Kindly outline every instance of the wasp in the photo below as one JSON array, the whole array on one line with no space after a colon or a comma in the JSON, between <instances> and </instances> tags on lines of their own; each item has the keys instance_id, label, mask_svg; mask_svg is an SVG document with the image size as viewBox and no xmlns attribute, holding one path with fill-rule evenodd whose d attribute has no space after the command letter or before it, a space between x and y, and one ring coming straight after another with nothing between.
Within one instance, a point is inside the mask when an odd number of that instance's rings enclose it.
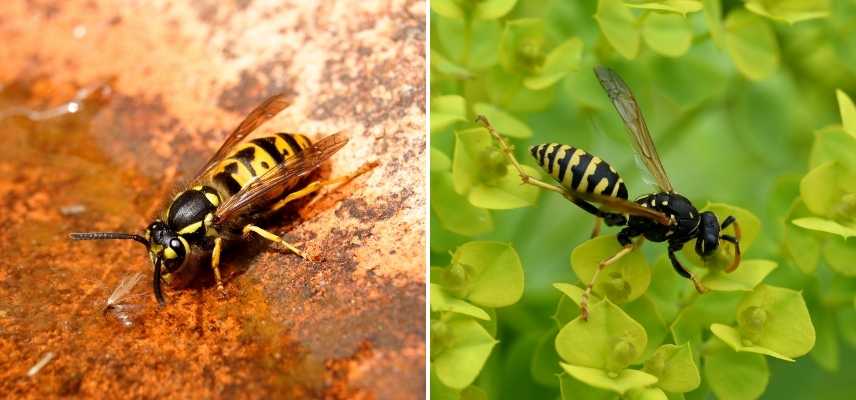
<instances>
[{"instance_id":1,"label":"wasp","mask_svg":"<svg viewBox=\"0 0 856 400\"><path fill-rule=\"evenodd\" d=\"M634 201L628 200L627 186L613 167L605 161L581 149L564 144L546 143L530 147L529 151L539 166L559 184L544 182L529 175L521 168L510 147L482 115L476 120L484 125L499 144L503 152L518 172L523 183L559 193L585 211L595 216L596 222L592 236L597 236L602 221L608 226L623 226L616 238L623 248L614 255L601 261L583 295L580 306L582 320L588 320L588 301L594 284L600 272L642 244L645 239L655 242L668 242L668 258L679 275L691 280L699 294L707 291L695 275L683 266L676 255L687 243L695 240L694 249L703 260L713 255L722 241L733 243L735 256L725 270L730 273L740 264L740 229L735 217L729 216L720 223L714 212L699 212L687 198L675 192L661 162L637 102L630 89L617 73L607 67L595 67L595 75L621 118L634 146L638 158L655 180L658 192L641 196ZM735 235L720 233L729 226L733 226Z\"/></svg>"},{"instance_id":2,"label":"wasp","mask_svg":"<svg viewBox=\"0 0 856 400\"><path fill-rule=\"evenodd\" d=\"M280 133L244 141L250 134L289 105L285 96L280 94L266 100L252 111L227 138L218 150L198 172L187 187L175 195L160 215L144 231L143 235L118 232L90 232L69 234L72 240L133 240L145 246L153 267L153 294L161 307L165 304L161 286L162 280L168 282L173 274L190 264L209 258L218 290L223 293L224 289L219 267L221 253L226 245L253 234L281 245L302 258L307 258L303 252L277 235L256 225L281 209L287 204L316 192L327 185L346 182L376 166L377 162L370 162L351 174L330 180L309 180L310 174L348 142L347 136L340 132L324 137L313 143L305 135L293 133Z\"/></svg>"}]
</instances>

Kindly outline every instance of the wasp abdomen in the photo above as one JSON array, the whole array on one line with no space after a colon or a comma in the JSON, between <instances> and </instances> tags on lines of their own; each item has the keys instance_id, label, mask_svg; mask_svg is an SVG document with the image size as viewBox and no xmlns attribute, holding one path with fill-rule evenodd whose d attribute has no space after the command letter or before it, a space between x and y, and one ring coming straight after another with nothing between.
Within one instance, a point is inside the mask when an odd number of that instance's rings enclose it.
<instances>
[{"instance_id":1,"label":"wasp abdomen","mask_svg":"<svg viewBox=\"0 0 856 400\"><path fill-rule=\"evenodd\" d=\"M288 160L309 147L312 143L305 136L298 134L279 133L275 135L253 139L237 147L230 155L223 159L213 171L211 177L212 182L222 190L224 198L232 196L255 180L280 164L289 162ZM283 187L285 191L291 188Z\"/></svg>"},{"instance_id":2,"label":"wasp abdomen","mask_svg":"<svg viewBox=\"0 0 856 400\"><path fill-rule=\"evenodd\" d=\"M530 147L530 152L542 168L546 171L564 187L572 191L584 193L590 193L624 199L628 198L627 188L617 172L605 161L583 150L571 146L553 143L546 143Z\"/></svg>"}]
</instances>

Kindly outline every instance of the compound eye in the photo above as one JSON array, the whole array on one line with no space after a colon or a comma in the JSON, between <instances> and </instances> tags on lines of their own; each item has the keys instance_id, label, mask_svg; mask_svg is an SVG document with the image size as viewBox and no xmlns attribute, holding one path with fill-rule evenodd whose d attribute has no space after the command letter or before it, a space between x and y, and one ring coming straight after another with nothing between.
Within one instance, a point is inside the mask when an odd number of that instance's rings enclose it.
<instances>
[{"instance_id":1,"label":"compound eye","mask_svg":"<svg viewBox=\"0 0 856 400\"><path fill-rule=\"evenodd\" d=\"M180 240L176 238L172 238L169 243L169 247L173 249L174 250L178 250L182 248L182 244Z\"/></svg>"}]
</instances>

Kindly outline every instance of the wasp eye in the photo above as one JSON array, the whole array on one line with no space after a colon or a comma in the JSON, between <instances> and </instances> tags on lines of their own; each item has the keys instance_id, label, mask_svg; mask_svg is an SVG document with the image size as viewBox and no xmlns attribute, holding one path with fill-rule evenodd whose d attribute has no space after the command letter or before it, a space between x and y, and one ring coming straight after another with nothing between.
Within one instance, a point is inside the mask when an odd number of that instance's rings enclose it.
<instances>
[{"instance_id":1,"label":"wasp eye","mask_svg":"<svg viewBox=\"0 0 856 400\"><path fill-rule=\"evenodd\" d=\"M169 244L170 248L175 249L180 249L182 246L182 244L180 240L176 238L174 238L170 240Z\"/></svg>"}]
</instances>

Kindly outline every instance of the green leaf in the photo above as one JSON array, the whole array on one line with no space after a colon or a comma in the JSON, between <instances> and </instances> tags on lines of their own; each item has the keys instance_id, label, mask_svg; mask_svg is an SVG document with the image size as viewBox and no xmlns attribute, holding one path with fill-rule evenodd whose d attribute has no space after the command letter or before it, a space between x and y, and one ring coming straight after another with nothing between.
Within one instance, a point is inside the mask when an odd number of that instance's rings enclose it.
<instances>
[{"instance_id":1,"label":"green leaf","mask_svg":"<svg viewBox=\"0 0 856 400\"><path fill-rule=\"evenodd\" d=\"M650 48L663 55L670 57L678 57L684 54L689 50L692 39L692 32L686 19L676 14L669 14L651 13L644 19L644 23L642 27L642 37Z\"/></svg>"},{"instance_id":2,"label":"green leaf","mask_svg":"<svg viewBox=\"0 0 856 400\"><path fill-rule=\"evenodd\" d=\"M769 371L766 360L763 356L756 354L735 352L727 348L721 350L705 357L704 366L704 373L707 383L718 398L733 400L754 400L761 396L769 381Z\"/></svg>"},{"instance_id":3,"label":"green leaf","mask_svg":"<svg viewBox=\"0 0 856 400\"><path fill-rule=\"evenodd\" d=\"M431 400L460 400L460 392L449 387L442 383L437 376L435 367L432 363L430 370L430 376Z\"/></svg>"},{"instance_id":4,"label":"green leaf","mask_svg":"<svg viewBox=\"0 0 856 400\"><path fill-rule=\"evenodd\" d=\"M593 387L581 381L566 373L563 373L558 376L559 380L560 390L562 400L619 400L619 395L614 392Z\"/></svg>"},{"instance_id":5,"label":"green leaf","mask_svg":"<svg viewBox=\"0 0 856 400\"><path fill-rule=\"evenodd\" d=\"M840 368L838 339L836 333L835 318L829 310L820 308L815 308L813 315L817 331L817 339L816 344L809 355L822 367L827 371L834 372Z\"/></svg>"},{"instance_id":6,"label":"green leaf","mask_svg":"<svg viewBox=\"0 0 856 400\"><path fill-rule=\"evenodd\" d=\"M844 239L836 237L831 237L825 243L823 250L824 257L831 270L848 277L856 277L856 240L850 239Z\"/></svg>"},{"instance_id":7,"label":"green leaf","mask_svg":"<svg viewBox=\"0 0 856 400\"><path fill-rule=\"evenodd\" d=\"M856 139L839 126L832 126L815 131L815 139L811 150L810 161L810 168L816 168L825 163L832 161L836 161L850 171L856 171Z\"/></svg>"},{"instance_id":8,"label":"green leaf","mask_svg":"<svg viewBox=\"0 0 856 400\"><path fill-rule=\"evenodd\" d=\"M433 147L430 150L430 172L440 172L449 171L451 168L451 159L444 153L440 150Z\"/></svg>"},{"instance_id":9,"label":"green leaf","mask_svg":"<svg viewBox=\"0 0 856 400\"><path fill-rule=\"evenodd\" d=\"M544 62L536 75L524 78L523 85L532 90L540 90L548 88L557 82L570 72L578 69L582 58L583 42L578 38L571 38L558 46L548 53Z\"/></svg>"},{"instance_id":10,"label":"green leaf","mask_svg":"<svg viewBox=\"0 0 856 400\"><path fill-rule=\"evenodd\" d=\"M778 0L774 1L766 0L746 0L746 8L755 13L772 19L784 21L792 24L801 21L819 18L824 18L829 16L829 8L827 0Z\"/></svg>"},{"instance_id":11,"label":"green leaf","mask_svg":"<svg viewBox=\"0 0 856 400\"><path fill-rule=\"evenodd\" d=\"M484 320L490 319L490 316L482 309L463 300L457 299L448 294L439 284L430 284L430 294L431 298L430 305L432 312L451 312L465 315Z\"/></svg>"},{"instance_id":12,"label":"green leaf","mask_svg":"<svg viewBox=\"0 0 856 400\"><path fill-rule=\"evenodd\" d=\"M712 324L710 328L714 335L731 347L734 350L740 352L747 352L767 355L787 361L793 362L793 359L766 348L752 345L744 345L743 342L744 341L738 329L727 325L719 324Z\"/></svg>"},{"instance_id":13,"label":"green leaf","mask_svg":"<svg viewBox=\"0 0 856 400\"><path fill-rule=\"evenodd\" d=\"M555 337L559 329L555 328L550 330L540 338L531 359L530 369L533 379L541 385L554 386L558 383L555 377L562 372L559 366L560 360L555 349Z\"/></svg>"},{"instance_id":14,"label":"green leaf","mask_svg":"<svg viewBox=\"0 0 856 400\"><path fill-rule=\"evenodd\" d=\"M856 180L844 175L841 166L832 160L818 166L805 175L800 184L800 190L801 196L807 208L813 213L818 215L831 217L836 214L840 203L842 199L847 193L846 189L853 190L856 188Z\"/></svg>"},{"instance_id":15,"label":"green leaf","mask_svg":"<svg viewBox=\"0 0 856 400\"><path fill-rule=\"evenodd\" d=\"M462 66L466 66L470 50L471 42L467 40L470 30L471 23L466 19L452 19L439 16L432 19L436 29L435 33L436 37L434 44L436 48L441 48L450 61Z\"/></svg>"},{"instance_id":16,"label":"green leaf","mask_svg":"<svg viewBox=\"0 0 856 400\"><path fill-rule=\"evenodd\" d=\"M702 9L702 2L697 0L624 0L624 2L627 7L652 10L673 12L685 15L689 13L698 11Z\"/></svg>"},{"instance_id":17,"label":"green leaf","mask_svg":"<svg viewBox=\"0 0 856 400\"><path fill-rule=\"evenodd\" d=\"M636 25L636 19L630 11L621 0L599 0L598 3L597 11L594 17L605 37L616 51L624 57L628 59L633 59L637 56L639 48L640 37L638 29Z\"/></svg>"},{"instance_id":18,"label":"green leaf","mask_svg":"<svg viewBox=\"0 0 856 400\"><path fill-rule=\"evenodd\" d=\"M766 78L776 70L779 62L779 50L775 35L772 29L766 21L744 10L736 9L729 13L725 21L725 40L726 50L741 73L752 80L760 80Z\"/></svg>"},{"instance_id":19,"label":"green leaf","mask_svg":"<svg viewBox=\"0 0 856 400\"><path fill-rule=\"evenodd\" d=\"M472 75L467 69L451 61L439 51L432 49L431 52L431 69L442 74L448 75L460 80L471 79ZM438 79L438 76L432 75L432 79Z\"/></svg>"},{"instance_id":20,"label":"green leaf","mask_svg":"<svg viewBox=\"0 0 856 400\"><path fill-rule=\"evenodd\" d=\"M641 371L626 369L616 373L609 373L600 369L579 366L563 363L561 363L562 368L570 375L577 379L597 388L613 391L622 394L631 389L640 388L653 384L657 382L657 378L651 375Z\"/></svg>"},{"instance_id":21,"label":"green leaf","mask_svg":"<svg viewBox=\"0 0 856 400\"><path fill-rule=\"evenodd\" d=\"M452 268L458 267L463 269L465 278L460 286L455 287L455 294L461 293L460 297L480 306L489 307L503 307L516 303L520 298L523 292L523 268L517 253L509 244L497 242L476 241L465 244L458 248L452 258Z\"/></svg>"},{"instance_id":22,"label":"green leaf","mask_svg":"<svg viewBox=\"0 0 856 400\"><path fill-rule=\"evenodd\" d=\"M821 251L821 244L819 238L819 233L799 227L794 224L786 222L784 228L784 242L786 251L800 270L805 274L812 274L817 267ZM800 199L796 199L790 209L784 221L790 221L800 216L811 215L805 207Z\"/></svg>"},{"instance_id":23,"label":"green leaf","mask_svg":"<svg viewBox=\"0 0 856 400\"><path fill-rule=\"evenodd\" d=\"M472 129L459 130L455 132L455 146L452 169L454 186L457 193L466 194L476 184L486 178L482 172L487 164L491 163L491 151L495 149L492 138L486 128L470 128ZM495 175L500 175L500 172L486 171ZM504 164L501 169L506 169Z\"/></svg>"},{"instance_id":24,"label":"green leaf","mask_svg":"<svg viewBox=\"0 0 856 400\"><path fill-rule=\"evenodd\" d=\"M539 189L535 186L523 184L516 170L512 165L508 165L506 174L501 178L490 184L485 183L477 184L470 192L468 196L469 202L479 208L504 210L531 206L535 204L539 194ZM540 173L537 169L523 165L521 166L528 175L537 177Z\"/></svg>"},{"instance_id":25,"label":"green leaf","mask_svg":"<svg viewBox=\"0 0 856 400\"><path fill-rule=\"evenodd\" d=\"M845 239L856 236L856 229L844 226L834 221L821 218L811 217L806 218L800 218L790 221L795 225L807 229L839 235Z\"/></svg>"},{"instance_id":26,"label":"green leaf","mask_svg":"<svg viewBox=\"0 0 856 400\"><path fill-rule=\"evenodd\" d=\"M762 282L765 277L777 267L777 263L769 260L756 259L758 260L743 260L738 269L730 273L720 270L716 270L712 271L702 279L703 285L709 289L720 291L750 291L757 285Z\"/></svg>"},{"instance_id":27,"label":"green leaf","mask_svg":"<svg viewBox=\"0 0 856 400\"><path fill-rule=\"evenodd\" d=\"M541 111L552 103L554 99L556 91L552 88L548 88L543 90L534 91L527 88L523 85L523 78L519 73L509 72L501 68L492 68L489 72L485 85L491 102L496 105L501 107L506 110L517 112L530 112ZM533 72L527 70L527 74Z\"/></svg>"},{"instance_id":28,"label":"green leaf","mask_svg":"<svg viewBox=\"0 0 856 400\"><path fill-rule=\"evenodd\" d=\"M456 0L435 0L430 2L430 9L438 14L448 18L461 19L465 18L465 13Z\"/></svg>"},{"instance_id":29,"label":"green leaf","mask_svg":"<svg viewBox=\"0 0 856 400\"><path fill-rule=\"evenodd\" d=\"M468 61L467 65L474 70L482 70L488 68L497 64L501 37L503 32L503 28L499 21L493 20L476 20L471 22L470 42L467 55Z\"/></svg>"},{"instance_id":30,"label":"green leaf","mask_svg":"<svg viewBox=\"0 0 856 400\"><path fill-rule=\"evenodd\" d=\"M643 296L629 303L623 305L623 310L633 319L642 325L646 331L648 340L642 359L649 357L658 347L664 340L668 334L668 332L665 321L658 311L655 302L646 295Z\"/></svg>"},{"instance_id":31,"label":"green leaf","mask_svg":"<svg viewBox=\"0 0 856 400\"><path fill-rule=\"evenodd\" d=\"M619 304L634 300L642 295L648 287L651 277L651 271L641 251L636 249L602 270L592 290L597 294L608 297L612 301ZM622 248L614 235L596 237L574 248L570 259L572 268L580 280L586 284L590 282L600 262L618 253Z\"/></svg>"},{"instance_id":32,"label":"green leaf","mask_svg":"<svg viewBox=\"0 0 856 400\"><path fill-rule=\"evenodd\" d=\"M852 308L849 308L845 306L836 311L837 325L840 331L841 336L845 343L847 344L852 348L856 348L856 307Z\"/></svg>"},{"instance_id":33,"label":"green leaf","mask_svg":"<svg viewBox=\"0 0 856 400\"><path fill-rule=\"evenodd\" d=\"M535 71L544 64L545 28L543 19L526 18L507 22L501 41L499 59L500 63L507 71L519 73L526 75Z\"/></svg>"},{"instance_id":34,"label":"green leaf","mask_svg":"<svg viewBox=\"0 0 856 400\"><path fill-rule=\"evenodd\" d=\"M836 95L841 116L842 125L845 131L855 138L856 138L856 107L853 102L847 94L838 88L836 91Z\"/></svg>"},{"instance_id":35,"label":"green leaf","mask_svg":"<svg viewBox=\"0 0 856 400\"><path fill-rule=\"evenodd\" d=\"M677 274L667 257L664 255L659 257L652 267L652 278L650 286L645 295L650 298L657 306L658 310L666 321L673 321L677 315L682 296L687 292L694 289L690 283L684 278Z\"/></svg>"},{"instance_id":36,"label":"green leaf","mask_svg":"<svg viewBox=\"0 0 856 400\"><path fill-rule=\"evenodd\" d=\"M431 99L431 119L430 124L432 133L444 130L456 122L461 122L466 121L466 103L463 97L455 95L449 95L447 96L438 96Z\"/></svg>"},{"instance_id":37,"label":"green leaf","mask_svg":"<svg viewBox=\"0 0 856 400\"><path fill-rule=\"evenodd\" d=\"M490 213L486 210L472 206L467 199L457 193L453 187L453 178L450 172L431 172L430 188L431 194L431 208L444 228L456 234L467 236L474 236L493 231L493 223Z\"/></svg>"},{"instance_id":38,"label":"green leaf","mask_svg":"<svg viewBox=\"0 0 856 400\"><path fill-rule=\"evenodd\" d=\"M483 115L489 120L496 130L504 136L521 139L532 137L532 131L525 123L499 108L487 103L477 103L472 107L476 115Z\"/></svg>"},{"instance_id":39,"label":"green leaf","mask_svg":"<svg viewBox=\"0 0 856 400\"><path fill-rule=\"evenodd\" d=\"M574 365L602 369L614 372L620 371L640 358L647 343L647 336L643 327L631 318L622 310L606 299L590 306L589 321L584 321L580 318L575 319L561 329L556 338L556 348L559 355L563 360Z\"/></svg>"},{"instance_id":40,"label":"green leaf","mask_svg":"<svg viewBox=\"0 0 856 400\"><path fill-rule=\"evenodd\" d=\"M571 284L565 283L554 283L553 286L568 297L570 299L578 306L581 302L582 296L585 290L585 289L579 287ZM599 300L599 297L595 297L595 299Z\"/></svg>"},{"instance_id":41,"label":"green leaf","mask_svg":"<svg viewBox=\"0 0 856 400\"><path fill-rule=\"evenodd\" d=\"M579 299L574 300L567 296L561 296L552 318L555 321L558 328L562 327L575 318L580 314L580 310L578 304ZM567 284L560 284L558 283L553 285L563 285L574 286ZM580 290L580 294L582 293L582 289L576 288Z\"/></svg>"},{"instance_id":42,"label":"green leaf","mask_svg":"<svg viewBox=\"0 0 856 400\"><path fill-rule=\"evenodd\" d=\"M814 345L815 339L815 331L804 300L800 292L788 289L761 284L745 297L737 307L737 321L744 346L760 346L771 350L786 357L795 358L808 353Z\"/></svg>"},{"instance_id":43,"label":"green leaf","mask_svg":"<svg viewBox=\"0 0 856 400\"><path fill-rule=\"evenodd\" d=\"M721 203L708 203L705 207L700 210L701 212L710 211L714 212L720 222L729 216L734 216L741 232L740 239L740 247L743 254L751 247L761 230L761 222L759 218L752 213L745 209L727 204ZM689 259L692 264L699 266L705 266L713 270L722 269L729 265L733 261L735 254L735 250L734 246L727 242L721 241L719 247L716 252L705 260L701 259L692 247L687 246L682 253ZM733 225L720 233L736 236L735 226ZM742 268L738 265L737 269Z\"/></svg>"},{"instance_id":44,"label":"green leaf","mask_svg":"<svg viewBox=\"0 0 856 400\"><path fill-rule=\"evenodd\" d=\"M669 398L664 391L659 388L653 387L648 387L644 388L632 389L627 393L626 398L630 400L669 400Z\"/></svg>"},{"instance_id":45,"label":"green leaf","mask_svg":"<svg viewBox=\"0 0 856 400\"><path fill-rule=\"evenodd\" d=\"M703 0L704 15L712 38L717 47L721 49L724 49L726 45L725 40L725 35L724 26L722 20L722 5L720 0Z\"/></svg>"},{"instance_id":46,"label":"green leaf","mask_svg":"<svg viewBox=\"0 0 856 400\"><path fill-rule=\"evenodd\" d=\"M473 17L476 19L497 19L505 15L511 11L518 0L483 0L476 3L476 6L473 13Z\"/></svg>"},{"instance_id":47,"label":"green leaf","mask_svg":"<svg viewBox=\"0 0 856 400\"><path fill-rule=\"evenodd\" d=\"M432 347L437 346L438 350L435 354L432 348L432 364L439 380L445 385L454 389L462 389L470 385L478 375L496 342L483 327L473 319L461 318L442 322L445 326L442 333L438 335L432 328L431 343Z\"/></svg>"},{"instance_id":48,"label":"green leaf","mask_svg":"<svg viewBox=\"0 0 856 400\"><path fill-rule=\"evenodd\" d=\"M686 343L681 346L669 344L661 346L645 364L642 370L658 378L657 386L668 392L675 392L682 393L692 391L699 387L700 383L700 377L698 368L695 364L689 343Z\"/></svg>"},{"instance_id":49,"label":"green leaf","mask_svg":"<svg viewBox=\"0 0 856 400\"><path fill-rule=\"evenodd\" d=\"M741 299L728 292L710 292L696 298L690 305L681 310L671 326L671 330L675 343L680 344L690 342L693 347L698 348L702 345L702 337L712 323L730 322L735 319L734 311Z\"/></svg>"}]
</instances>

